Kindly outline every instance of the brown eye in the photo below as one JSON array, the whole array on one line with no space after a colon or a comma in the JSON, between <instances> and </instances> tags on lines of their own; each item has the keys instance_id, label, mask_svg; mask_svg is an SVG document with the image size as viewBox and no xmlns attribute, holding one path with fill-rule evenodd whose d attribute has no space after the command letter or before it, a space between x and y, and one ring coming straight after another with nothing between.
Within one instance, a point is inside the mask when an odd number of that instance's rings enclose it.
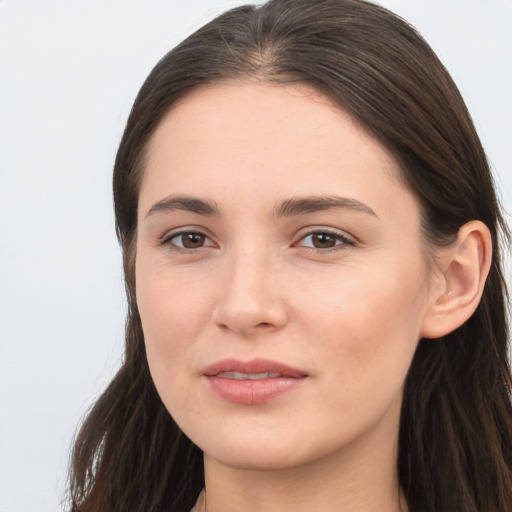
<instances>
[{"instance_id":1,"label":"brown eye","mask_svg":"<svg viewBox=\"0 0 512 512\"><path fill-rule=\"evenodd\" d=\"M198 248L204 246L205 236L198 233L186 233L181 236L183 247L190 249Z\"/></svg>"},{"instance_id":2,"label":"brown eye","mask_svg":"<svg viewBox=\"0 0 512 512\"><path fill-rule=\"evenodd\" d=\"M199 249L206 246L211 246L213 245L207 236L199 232L182 232L174 235L167 239L164 243L179 249L190 250Z\"/></svg>"},{"instance_id":3,"label":"brown eye","mask_svg":"<svg viewBox=\"0 0 512 512\"><path fill-rule=\"evenodd\" d=\"M313 247L320 249L330 248L334 247L337 243L336 237L327 233L316 233L311 236L311 240Z\"/></svg>"},{"instance_id":4,"label":"brown eye","mask_svg":"<svg viewBox=\"0 0 512 512\"><path fill-rule=\"evenodd\" d=\"M301 246L321 251L323 250L327 251L331 249L340 249L346 246L354 246L354 242L349 238L341 233L325 231L316 231L308 234L301 239L298 245Z\"/></svg>"}]
</instances>

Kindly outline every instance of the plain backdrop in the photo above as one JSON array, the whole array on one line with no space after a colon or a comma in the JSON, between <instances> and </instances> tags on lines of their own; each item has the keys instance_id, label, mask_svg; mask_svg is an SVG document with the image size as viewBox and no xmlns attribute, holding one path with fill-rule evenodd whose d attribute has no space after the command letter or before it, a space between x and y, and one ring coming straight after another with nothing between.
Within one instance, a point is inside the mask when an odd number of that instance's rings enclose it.
<instances>
[{"instance_id":1,"label":"plain backdrop","mask_svg":"<svg viewBox=\"0 0 512 512\"><path fill-rule=\"evenodd\" d=\"M115 238L111 198L111 171L115 153L131 105L143 80L160 57L191 32L219 12L242 2L223 0L0 0L0 512L60 511L71 440L81 418L118 367L122 354L124 323L124 301L120 254ZM383 4L415 24L438 53L460 87L489 156L506 209L512 212L512 0L381 0Z\"/></svg>"}]
</instances>

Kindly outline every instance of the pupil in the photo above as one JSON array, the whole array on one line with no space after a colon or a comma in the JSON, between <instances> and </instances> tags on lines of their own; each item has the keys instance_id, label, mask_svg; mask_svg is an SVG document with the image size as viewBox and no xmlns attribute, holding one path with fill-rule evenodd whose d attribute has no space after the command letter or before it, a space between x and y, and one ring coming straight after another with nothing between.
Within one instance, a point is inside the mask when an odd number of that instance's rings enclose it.
<instances>
[{"instance_id":1,"label":"pupil","mask_svg":"<svg viewBox=\"0 0 512 512\"><path fill-rule=\"evenodd\" d=\"M185 248L197 248L202 246L204 242L204 235L203 235L196 233L190 233L183 235L182 242Z\"/></svg>"},{"instance_id":2,"label":"pupil","mask_svg":"<svg viewBox=\"0 0 512 512\"><path fill-rule=\"evenodd\" d=\"M313 245L317 248L329 248L334 246L335 244L335 238L331 235L324 233L319 233L321 234L317 234L313 235Z\"/></svg>"}]
</instances>

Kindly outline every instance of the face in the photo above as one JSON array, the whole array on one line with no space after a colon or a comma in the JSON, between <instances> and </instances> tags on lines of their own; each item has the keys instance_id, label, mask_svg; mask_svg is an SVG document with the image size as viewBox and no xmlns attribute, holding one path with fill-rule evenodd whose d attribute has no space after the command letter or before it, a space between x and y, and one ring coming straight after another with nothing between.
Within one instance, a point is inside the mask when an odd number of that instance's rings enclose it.
<instances>
[{"instance_id":1,"label":"face","mask_svg":"<svg viewBox=\"0 0 512 512\"><path fill-rule=\"evenodd\" d=\"M429 275L420 234L420 211L414 195L400 182L398 165L389 153L341 110L309 87L227 82L194 91L171 110L152 137L140 191L136 267L137 303L140 311L151 373L162 400L180 427L208 456L230 467L257 468L291 467L345 454L356 446L374 447L396 442L403 385L429 306Z\"/></svg>"}]
</instances>

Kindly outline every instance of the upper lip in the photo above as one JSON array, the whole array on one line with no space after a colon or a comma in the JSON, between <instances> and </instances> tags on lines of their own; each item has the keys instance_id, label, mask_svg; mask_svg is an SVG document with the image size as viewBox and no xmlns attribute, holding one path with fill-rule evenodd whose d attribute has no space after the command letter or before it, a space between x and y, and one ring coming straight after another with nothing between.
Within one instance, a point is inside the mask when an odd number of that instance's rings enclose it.
<instances>
[{"instance_id":1,"label":"upper lip","mask_svg":"<svg viewBox=\"0 0 512 512\"><path fill-rule=\"evenodd\" d=\"M208 376L214 376L220 373L227 372L235 372L249 374L276 373L283 377L287 377L298 378L307 376L304 372L279 362L267 359L260 358L247 361L242 361L234 359L227 359L219 361L208 366L203 371L203 375Z\"/></svg>"}]
</instances>

